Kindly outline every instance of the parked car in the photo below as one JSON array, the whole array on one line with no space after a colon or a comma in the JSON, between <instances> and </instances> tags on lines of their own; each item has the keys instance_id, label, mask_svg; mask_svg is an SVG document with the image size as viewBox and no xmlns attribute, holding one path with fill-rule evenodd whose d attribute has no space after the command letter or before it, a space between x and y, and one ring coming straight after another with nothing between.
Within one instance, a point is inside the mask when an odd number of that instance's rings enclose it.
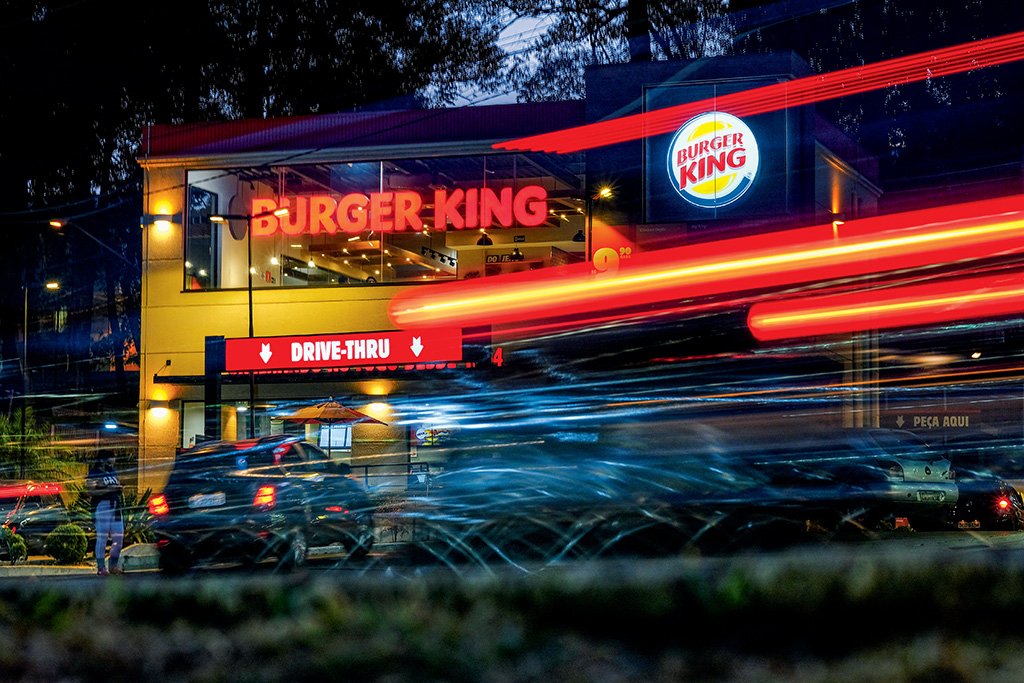
<instances>
[{"instance_id":1,"label":"parked car","mask_svg":"<svg viewBox=\"0 0 1024 683\"><path fill-rule=\"evenodd\" d=\"M164 491L152 496L149 502L161 570L173 573L183 572L200 562L240 562L251 565L274 557L282 568L291 569L304 564L311 547L337 546L352 558L364 557L373 546L373 513L371 503L361 483L351 478L349 465L332 461L322 450L298 436L278 435L249 440L208 442L179 453Z\"/></svg>"},{"instance_id":2,"label":"parked car","mask_svg":"<svg viewBox=\"0 0 1024 683\"><path fill-rule=\"evenodd\" d=\"M60 483L28 482L0 482L0 521L23 537L30 554L41 554L46 536L55 528L70 521L68 510L61 496L63 488Z\"/></svg>"},{"instance_id":3,"label":"parked car","mask_svg":"<svg viewBox=\"0 0 1024 683\"><path fill-rule=\"evenodd\" d=\"M799 432L781 440L768 440L763 448L764 456L753 464L765 473L776 496L798 495L811 486L839 511L871 527L905 517L915 529L942 529L959 495L955 468L943 451L932 447L910 431L879 428L845 428L832 430Z\"/></svg>"},{"instance_id":4,"label":"parked car","mask_svg":"<svg viewBox=\"0 0 1024 683\"><path fill-rule=\"evenodd\" d=\"M968 530L998 530L1019 531L1024 529L1024 501L1017 489L1007 482L997 477L981 472L966 470L959 470L958 475L959 498L952 511L952 521L956 528Z\"/></svg>"}]
</instances>

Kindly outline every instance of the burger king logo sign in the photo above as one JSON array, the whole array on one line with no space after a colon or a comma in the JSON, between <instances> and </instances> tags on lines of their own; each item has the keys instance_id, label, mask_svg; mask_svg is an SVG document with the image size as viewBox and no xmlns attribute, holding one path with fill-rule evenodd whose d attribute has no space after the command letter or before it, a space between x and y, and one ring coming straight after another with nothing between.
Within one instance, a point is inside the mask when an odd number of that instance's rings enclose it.
<instances>
[{"instance_id":1,"label":"burger king logo sign","mask_svg":"<svg viewBox=\"0 0 1024 683\"><path fill-rule=\"evenodd\" d=\"M756 176L759 165L759 155L757 141L747 125L734 116L721 112L708 112L690 119L674 135L667 155L667 170L673 186L682 198L693 205L703 208L718 208L735 202L748 190Z\"/></svg>"}]
</instances>

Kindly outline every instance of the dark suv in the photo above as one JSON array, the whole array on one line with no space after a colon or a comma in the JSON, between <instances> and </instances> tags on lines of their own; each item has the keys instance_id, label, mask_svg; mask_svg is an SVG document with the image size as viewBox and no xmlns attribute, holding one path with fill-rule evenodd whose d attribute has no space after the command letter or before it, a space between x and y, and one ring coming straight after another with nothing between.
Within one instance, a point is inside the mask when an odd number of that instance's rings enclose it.
<instances>
[{"instance_id":1,"label":"dark suv","mask_svg":"<svg viewBox=\"0 0 1024 683\"><path fill-rule=\"evenodd\" d=\"M21 482L0 482L0 521L24 537L29 554L42 554L45 537L56 527L69 521L69 513L61 497L62 485L55 483ZM6 548L1 548L0 552L6 552Z\"/></svg>"},{"instance_id":2,"label":"dark suv","mask_svg":"<svg viewBox=\"0 0 1024 683\"><path fill-rule=\"evenodd\" d=\"M304 564L310 547L337 546L353 559L364 557L373 546L372 506L363 486L351 477L349 465L332 461L323 451L298 436L278 435L236 442L220 441L203 444L179 453L165 489L149 499L161 569L172 574L186 571L198 562L239 562L252 565L274 557L285 570Z\"/></svg>"}]
</instances>

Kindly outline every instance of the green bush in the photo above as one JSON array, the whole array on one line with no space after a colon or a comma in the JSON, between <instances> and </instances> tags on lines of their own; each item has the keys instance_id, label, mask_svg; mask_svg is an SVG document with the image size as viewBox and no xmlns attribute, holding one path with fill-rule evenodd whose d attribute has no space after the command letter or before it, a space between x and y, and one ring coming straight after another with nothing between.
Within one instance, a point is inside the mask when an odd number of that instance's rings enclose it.
<instances>
[{"instance_id":1,"label":"green bush","mask_svg":"<svg viewBox=\"0 0 1024 683\"><path fill-rule=\"evenodd\" d=\"M79 526L73 523L67 523L58 526L44 538L44 551L60 564L76 564L82 562L87 554L88 542L86 534Z\"/></svg>"},{"instance_id":2,"label":"green bush","mask_svg":"<svg viewBox=\"0 0 1024 683\"><path fill-rule=\"evenodd\" d=\"M6 526L0 527L0 551L6 551L8 559L12 565L19 561L27 558L27 546L25 540L21 535L16 533Z\"/></svg>"},{"instance_id":3,"label":"green bush","mask_svg":"<svg viewBox=\"0 0 1024 683\"><path fill-rule=\"evenodd\" d=\"M122 517L124 524L124 546L140 543L152 543L155 538L151 525L152 517L148 510L148 501L152 492L149 488L140 494L135 488L127 487L124 491L122 499Z\"/></svg>"}]
</instances>

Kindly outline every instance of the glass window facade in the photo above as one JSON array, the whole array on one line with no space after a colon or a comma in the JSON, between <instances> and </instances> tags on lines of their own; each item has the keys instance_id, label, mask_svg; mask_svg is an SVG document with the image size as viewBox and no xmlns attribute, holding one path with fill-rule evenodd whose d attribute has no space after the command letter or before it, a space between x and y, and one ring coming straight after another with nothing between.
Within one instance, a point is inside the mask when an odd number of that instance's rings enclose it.
<instances>
[{"instance_id":1,"label":"glass window facade","mask_svg":"<svg viewBox=\"0 0 1024 683\"><path fill-rule=\"evenodd\" d=\"M188 215L184 249L184 290L246 288L250 259L254 287L330 287L371 285L381 283L407 284L471 278L568 263L584 259L586 212L582 158L578 155L496 154L308 164L242 169L193 170L188 172ZM287 215L272 215L286 208Z\"/></svg>"}]
</instances>

